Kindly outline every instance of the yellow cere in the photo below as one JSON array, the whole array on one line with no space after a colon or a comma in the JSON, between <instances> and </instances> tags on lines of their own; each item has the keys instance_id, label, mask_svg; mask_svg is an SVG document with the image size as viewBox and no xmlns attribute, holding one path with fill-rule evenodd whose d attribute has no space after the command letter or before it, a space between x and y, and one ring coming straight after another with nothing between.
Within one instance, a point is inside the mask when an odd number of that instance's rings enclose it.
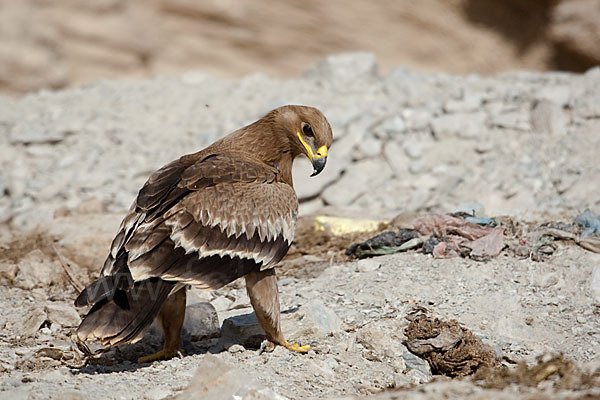
<instances>
[{"instance_id":1,"label":"yellow cere","mask_svg":"<svg viewBox=\"0 0 600 400\"><path fill-rule=\"evenodd\" d=\"M318 150L316 156L314 153L312 149L308 143L306 143L302 137L299 131L297 131L297 135L300 141L306 150L307 156L308 156L310 160L319 159L327 156L327 147L325 146L321 146Z\"/></svg>"}]
</instances>

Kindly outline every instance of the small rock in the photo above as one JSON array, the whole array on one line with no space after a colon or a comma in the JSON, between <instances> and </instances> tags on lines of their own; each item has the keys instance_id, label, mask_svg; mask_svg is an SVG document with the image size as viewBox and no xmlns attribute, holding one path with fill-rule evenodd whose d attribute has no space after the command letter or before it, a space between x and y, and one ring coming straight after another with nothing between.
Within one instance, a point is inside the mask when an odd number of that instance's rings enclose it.
<instances>
[{"instance_id":1,"label":"small rock","mask_svg":"<svg viewBox=\"0 0 600 400\"><path fill-rule=\"evenodd\" d=\"M367 158L371 158L376 157L380 155L382 150L382 141L372 136L360 142L359 142L357 150L359 151L362 157L356 157L356 159Z\"/></svg>"},{"instance_id":2,"label":"small rock","mask_svg":"<svg viewBox=\"0 0 600 400\"><path fill-rule=\"evenodd\" d=\"M406 350L402 353L402 357L404 360L406 367L411 370L417 370L422 374L430 379L432 375L430 366L426 361L419 357Z\"/></svg>"},{"instance_id":3,"label":"small rock","mask_svg":"<svg viewBox=\"0 0 600 400\"><path fill-rule=\"evenodd\" d=\"M183 327L183 332L190 334L190 341L197 341L205 338L218 336L220 329L218 315L212 304L207 302L201 302L190 305L186 308L186 312Z\"/></svg>"},{"instance_id":4,"label":"small rock","mask_svg":"<svg viewBox=\"0 0 600 400\"><path fill-rule=\"evenodd\" d=\"M426 144L420 141L414 140L414 138L407 138L403 146L405 154L412 159L420 159L423 154L427 146Z\"/></svg>"},{"instance_id":5,"label":"small rock","mask_svg":"<svg viewBox=\"0 0 600 400\"><path fill-rule=\"evenodd\" d=\"M303 331L302 333L306 335L315 334L327 335L333 333L340 332L342 323L339 317L332 310L327 307L319 300L311 300L311 301L301 306L298 312L298 316Z\"/></svg>"},{"instance_id":6,"label":"small rock","mask_svg":"<svg viewBox=\"0 0 600 400\"><path fill-rule=\"evenodd\" d=\"M361 260L360 260L356 263L356 267L357 271L362 272L368 272L376 270L381 267L381 262L377 261L376 259L370 258L366 258Z\"/></svg>"},{"instance_id":7,"label":"small rock","mask_svg":"<svg viewBox=\"0 0 600 400\"><path fill-rule=\"evenodd\" d=\"M531 131L531 118L523 112L511 111L513 112L509 112L501 114L493 114L491 118L490 125L494 127L517 130L520 131Z\"/></svg>"},{"instance_id":8,"label":"small rock","mask_svg":"<svg viewBox=\"0 0 600 400\"><path fill-rule=\"evenodd\" d=\"M540 286L543 288L548 288L557 284L558 282L558 277L553 273L549 273L542 277L542 278Z\"/></svg>"},{"instance_id":9,"label":"small rock","mask_svg":"<svg viewBox=\"0 0 600 400\"><path fill-rule=\"evenodd\" d=\"M443 139L455 137L470 139L482 136L487 129L485 123L487 117L485 113L480 112L478 113L464 113L448 114L440 116L434 119L431 124L434 134L439 139Z\"/></svg>"},{"instance_id":10,"label":"small rock","mask_svg":"<svg viewBox=\"0 0 600 400\"><path fill-rule=\"evenodd\" d=\"M61 303L50 303L46 305L45 310L46 311L48 320L53 323L57 323L64 327L76 327L81 323L81 319L78 313L75 308L67 304Z\"/></svg>"},{"instance_id":11,"label":"small rock","mask_svg":"<svg viewBox=\"0 0 600 400\"><path fill-rule=\"evenodd\" d=\"M4 263L0 263L0 279L6 280L8 284L13 284L14 281L17 275L18 269L17 265L16 264Z\"/></svg>"},{"instance_id":12,"label":"small rock","mask_svg":"<svg viewBox=\"0 0 600 400\"><path fill-rule=\"evenodd\" d=\"M543 134L557 135L566 133L567 119L562 109L555 103L551 101L538 101L531 111L531 125L536 132Z\"/></svg>"},{"instance_id":13,"label":"small rock","mask_svg":"<svg viewBox=\"0 0 600 400\"><path fill-rule=\"evenodd\" d=\"M348 53L327 56L306 70L305 76L309 78L318 78L326 80L351 83L363 81L366 79L372 79L378 76L376 59L372 53L362 52Z\"/></svg>"},{"instance_id":14,"label":"small rock","mask_svg":"<svg viewBox=\"0 0 600 400\"><path fill-rule=\"evenodd\" d=\"M383 121L383 123L378 126L377 129L382 131L385 135L389 137L393 137L405 131L406 125L402 117L397 115Z\"/></svg>"},{"instance_id":15,"label":"small rock","mask_svg":"<svg viewBox=\"0 0 600 400\"><path fill-rule=\"evenodd\" d=\"M264 393L265 387L254 376L223 361L211 354L206 354L197 365L195 376L191 379L190 384L178 398L183 399L199 398L211 400L224 399L252 399L275 398L277 397L265 397Z\"/></svg>"},{"instance_id":16,"label":"small rock","mask_svg":"<svg viewBox=\"0 0 600 400\"><path fill-rule=\"evenodd\" d=\"M410 369L406 374L411 380L415 385L426 383L430 382L433 378L432 374L427 374L420 370L416 369Z\"/></svg>"},{"instance_id":17,"label":"small rock","mask_svg":"<svg viewBox=\"0 0 600 400\"><path fill-rule=\"evenodd\" d=\"M228 311L233 303L233 301L224 296L220 296L210 301L210 303L216 311Z\"/></svg>"},{"instance_id":18,"label":"small rock","mask_svg":"<svg viewBox=\"0 0 600 400\"><path fill-rule=\"evenodd\" d=\"M262 328L259 324L255 314L253 312L248 314L238 315L230 317L224 320L221 329L221 335L224 337L235 338L236 341L240 341L245 344L251 347L257 347L262 341L265 336L264 330Z\"/></svg>"},{"instance_id":19,"label":"small rock","mask_svg":"<svg viewBox=\"0 0 600 400\"><path fill-rule=\"evenodd\" d=\"M15 280L15 286L28 290L39 287L49 287L53 282L58 280L57 277L59 269L56 263L49 260L40 249L35 249L22 258L18 264L18 271Z\"/></svg>"},{"instance_id":20,"label":"small rock","mask_svg":"<svg viewBox=\"0 0 600 400\"><path fill-rule=\"evenodd\" d=\"M388 162L392 169L394 174L399 177L404 176L408 174L408 168L410 161L405 154L401 145L396 141L389 141L384 145L383 152L385 158Z\"/></svg>"},{"instance_id":21,"label":"small rock","mask_svg":"<svg viewBox=\"0 0 600 400\"><path fill-rule=\"evenodd\" d=\"M485 215L485 207L481 203L474 201L469 202L465 202L458 205L453 212L458 213L465 213L476 216L481 216Z\"/></svg>"},{"instance_id":22,"label":"small rock","mask_svg":"<svg viewBox=\"0 0 600 400\"><path fill-rule=\"evenodd\" d=\"M40 308L34 308L28 311L21 322L20 326L16 331L20 334L24 336L34 336L47 319L46 313Z\"/></svg>"},{"instance_id":23,"label":"small rock","mask_svg":"<svg viewBox=\"0 0 600 400\"><path fill-rule=\"evenodd\" d=\"M228 349L229 352L232 353L237 353L244 352L245 350L245 349L242 345L238 344L232 344Z\"/></svg>"},{"instance_id":24,"label":"small rock","mask_svg":"<svg viewBox=\"0 0 600 400\"><path fill-rule=\"evenodd\" d=\"M402 113L403 118L404 118L407 130L422 130L427 128L432 119L432 115L430 111L426 109L405 109Z\"/></svg>"}]
</instances>

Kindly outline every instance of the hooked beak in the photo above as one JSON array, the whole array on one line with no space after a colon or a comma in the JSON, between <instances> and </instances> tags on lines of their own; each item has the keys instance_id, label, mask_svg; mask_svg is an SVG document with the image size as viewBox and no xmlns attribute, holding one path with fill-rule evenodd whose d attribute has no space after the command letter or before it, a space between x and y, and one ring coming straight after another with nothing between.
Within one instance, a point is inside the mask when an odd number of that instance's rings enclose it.
<instances>
[{"instance_id":1,"label":"hooked beak","mask_svg":"<svg viewBox=\"0 0 600 400\"><path fill-rule=\"evenodd\" d=\"M312 174L311 173L311 177L314 176L318 175L324 168L327 160L327 156L324 156L320 158L314 158L311 160L314 170Z\"/></svg>"},{"instance_id":2,"label":"hooked beak","mask_svg":"<svg viewBox=\"0 0 600 400\"><path fill-rule=\"evenodd\" d=\"M297 135L301 143L306 150L306 154L310 160L313 166L314 170L310 177L315 176L319 174L324 168L326 163L328 148L324 145L319 148L315 154L313 150L309 144L304 141L299 131Z\"/></svg>"}]
</instances>

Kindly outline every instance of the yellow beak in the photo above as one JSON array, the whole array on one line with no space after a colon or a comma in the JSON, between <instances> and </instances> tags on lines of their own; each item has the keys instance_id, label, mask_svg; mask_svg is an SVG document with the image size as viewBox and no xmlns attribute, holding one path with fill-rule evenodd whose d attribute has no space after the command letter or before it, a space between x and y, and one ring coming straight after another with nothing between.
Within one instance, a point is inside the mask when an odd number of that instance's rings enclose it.
<instances>
[{"instance_id":1,"label":"yellow beak","mask_svg":"<svg viewBox=\"0 0 600 400\"><path fill-rule=\"evenodd\" d=\"M310 145L304 140L299 132L296 133L301 143L305 149L307 155L313 165L314 169L312 176L316 175L322 171L326 163L328 148L324 145L318 149L316 155Z\"/></svg>"}]
</instances>

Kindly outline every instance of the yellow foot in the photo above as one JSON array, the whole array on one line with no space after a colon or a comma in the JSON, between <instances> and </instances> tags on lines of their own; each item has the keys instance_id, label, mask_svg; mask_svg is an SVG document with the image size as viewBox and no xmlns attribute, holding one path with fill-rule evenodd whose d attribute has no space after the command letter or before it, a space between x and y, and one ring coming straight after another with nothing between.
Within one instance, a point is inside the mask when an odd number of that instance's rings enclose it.
<instances>
[{"instance_id":1,"label":"yellow foot","mask_svg":"<svg viewBox=\"0 0 600 400\"><path fill-rule=\"evenodd\" d=\"M302 353L306 353L311 349L311 345L307 345L301 346L296 343L295 344L291 344L287 341L282 345L286 348L291 351Z\"/></svg>"},{"instance_id":2,"label":"yellow foot","mask_svg":"<svg viewBox=\"0 0 600 400\"><path fill-rule=\"evenodd\" d=\"M174 350L167 350L163 349L158 352L138 359L138 363L147 363L159 360L167 360L173 358L177 356L182 356L186 354L182 349Z\"/></svg>"}]
</instances>

